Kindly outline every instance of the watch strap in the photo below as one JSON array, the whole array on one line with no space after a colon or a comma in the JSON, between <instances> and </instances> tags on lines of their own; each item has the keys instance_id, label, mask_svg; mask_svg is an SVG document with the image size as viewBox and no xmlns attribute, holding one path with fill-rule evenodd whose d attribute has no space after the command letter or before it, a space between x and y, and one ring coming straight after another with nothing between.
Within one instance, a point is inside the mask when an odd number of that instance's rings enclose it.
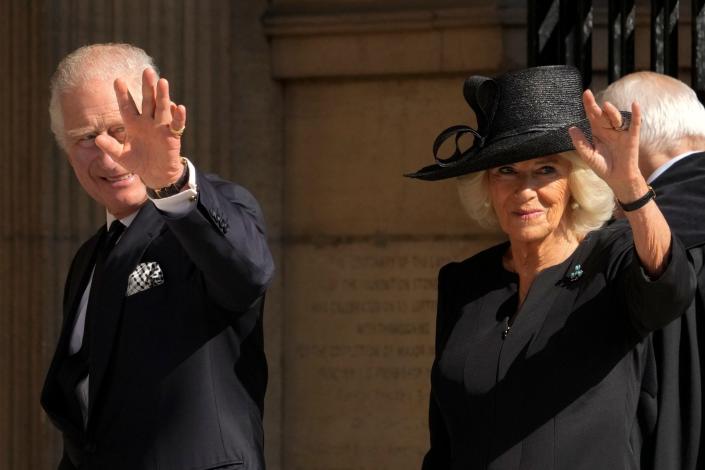
<instances>
[{"instance_id":1,"label":"watch strap","mask_svg":"<svg viewBox=\"0 0 705 470\"><path fill-rule=\"evenodd\" d=\"M185 158L181 156L181 162L183 166L183 172L177 181L170 185L161 188L155 189L147 187L146 188L147 195L152 199L159 199L169 197L180 193L187 184L189 180L189 167Z\"/></svg>"},{"instance_id":2,"label":"watch strap","mask_svg":"<svg viewBox=\"0 0 705 470\"><path fill-rule=\"evenodd\" d=\"M624 203L618 200L619 205L624 212L629 212L634 211L639 209L645 205L651 200L656 198L655 192L649 184L647 193L638 199L632 202Z\"/></svg>"}]
</instances>

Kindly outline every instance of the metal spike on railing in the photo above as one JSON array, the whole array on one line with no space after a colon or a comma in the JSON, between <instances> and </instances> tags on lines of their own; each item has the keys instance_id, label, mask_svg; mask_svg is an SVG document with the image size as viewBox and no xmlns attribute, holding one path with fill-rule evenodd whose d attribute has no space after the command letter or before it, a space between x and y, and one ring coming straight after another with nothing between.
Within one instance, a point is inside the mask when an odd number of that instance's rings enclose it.
<instances>
[{"instance_id":1,"label":"metal spike on railing","mask_svg":"<svg viewBox=\"0 0 705 470\"><path fill-rule=\"evenodd\" d=\"M576 32L575 53L575 66L579 68L583 77L583 85L586 89L591 82L592 76L592 45L593 23L593 11L592 0L575 0L576 18L575 28Z\"/></svg>"},{"instance_id":2,"label":"metal spike on railing","mask_svg":"<svg viewBox=\"0 0 705 470\"><path fill-rule=\"evenodd\" d=\"M527 57L529 66L557 64L569 64L578 67L583 74L585 87L589 85L592 75L592 47L593 15L592 0L529 0L528 9L528 44Z\"/></svg>"},{"instance_id":3,"label":"metal spike on railing","mask_svg":"<svg viewBox=\"0 0 705 470\"><path fill-rule=\"evenodd\" d=\"M651 0L651 69L657 72L667 74L676 77L678 73L678 30L679 8L679 0Z\"/></svg>"},{"instance_id":4,"label":"metal spike on railing","mask_svg":"<svg viewBox=\"0 0 705 470\"><path fill-rule=\"evenodd\" d=\"M561 0L528 0L528 22L527 61L529 66L557 64L563 63L563 46L560 33L561 7Z\"/></svg>"},{"instance_id":5,"label":"metal spike on railing","mask_svg":"<svg viewBox=\"0 0 705 470\"><path fill-rule=\"evenodd\" d=\"M693 0L691 12L692 18L692 32L691 36L692 40L691 57L691 86L696 92L701 102L705 103L705 0Z\"/></svg>"},{"instance_id":6,"label":"metal spike on railing","mask_svg":"<svg viewBox=\"0 0 705 470\"><path fill-rule=\"evenodd\" d=\"M634 0L610 0L608 8L608 79L610 83L625 75L634 71L635 23L636 9Z\"/></svg>"}]
</instances>

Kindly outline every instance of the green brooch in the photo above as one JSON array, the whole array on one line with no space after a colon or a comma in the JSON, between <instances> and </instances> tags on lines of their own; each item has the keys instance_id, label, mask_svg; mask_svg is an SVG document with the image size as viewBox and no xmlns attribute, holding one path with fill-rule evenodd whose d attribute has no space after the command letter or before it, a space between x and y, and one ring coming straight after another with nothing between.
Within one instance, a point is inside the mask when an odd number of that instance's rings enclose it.
<instances>
[{"instance_id":1,"label":"green brooch","mask_svg":"<svg viewBox=\"0 0 705 470\"><path fill-rule=\"evenodd\" d=\"M583 271L581 266L580 264L576 264L571 272L566 276L568 281L571 282L575 282L583 275Z\"/></svg>"}]
</instances>

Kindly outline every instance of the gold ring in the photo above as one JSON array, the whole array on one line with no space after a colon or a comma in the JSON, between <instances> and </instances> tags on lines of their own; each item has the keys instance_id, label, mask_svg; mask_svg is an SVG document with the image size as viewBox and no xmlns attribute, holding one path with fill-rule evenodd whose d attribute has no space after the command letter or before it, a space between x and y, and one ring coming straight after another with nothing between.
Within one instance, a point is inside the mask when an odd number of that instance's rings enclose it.
<instances>
[{"instance_id":1,"label":"gold ring","mask_svg":"<svg viewBox=\"0 0 705 470\"><path fill-rule=\"evenodd\" d=\"M179 138L182 136L186 128L186 126L184 126L178 130L174 130L171 126L172 125L168 125L168 128L172 135Z\"/></svg>"}]
</instances>

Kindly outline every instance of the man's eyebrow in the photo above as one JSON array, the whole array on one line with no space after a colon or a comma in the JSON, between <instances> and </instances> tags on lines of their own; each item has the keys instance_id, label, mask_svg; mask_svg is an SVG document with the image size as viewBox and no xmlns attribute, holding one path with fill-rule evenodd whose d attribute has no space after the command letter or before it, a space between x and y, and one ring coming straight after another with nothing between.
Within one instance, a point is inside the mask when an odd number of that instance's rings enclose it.
<instances>
[{"instance_id":1,"label":"man's eyebrow","mask_svg":"<svg viewBox=\"0 0 705 470\"><path fill-rule=\"evenodd\" d=\"M79 128L68 130L67 129L66 134L70 137L80 137L88 134L95 133L97 132L95 128L88 126L86 127Z\"/></svg>"},{"instance_id":2,"label":"man's eyebrow","mask_svg":"<svg viewBox=\"0 0 705 470\"><path fill-rule=\"evenodd\" d=\"M70 137L81 137L90 134L96 133L100 133L102 131L92 126L84 126L86 127L72 129L65 132ZM109 131L120 129L124 129L124 124L120 122L121 123L116 123L108 128Z\"/></svg>"}]
</instances>

